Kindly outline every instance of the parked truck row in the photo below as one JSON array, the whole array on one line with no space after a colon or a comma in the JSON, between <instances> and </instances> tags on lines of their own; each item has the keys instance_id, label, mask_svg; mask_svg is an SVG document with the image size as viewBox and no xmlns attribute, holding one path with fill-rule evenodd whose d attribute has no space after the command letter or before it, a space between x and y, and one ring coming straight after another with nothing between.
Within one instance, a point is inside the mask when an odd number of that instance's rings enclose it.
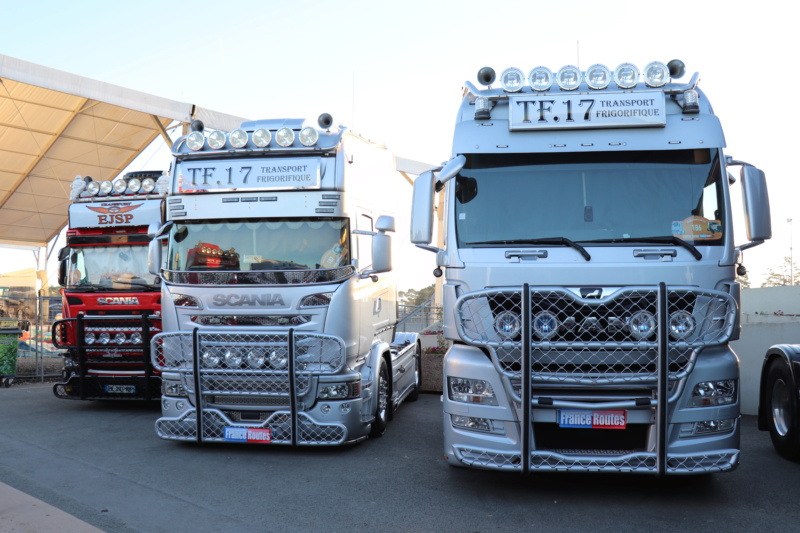
<instances>
[{"instance_id":1,"label":"parked truck row","mask_svg":"<svg viewBox=\"0 0 800 533\"><path fill-rule=\"evenodd\" d=\"M515 471L601 471L683 475L728 471L739 465L739 363L728 343L738 338L742 252L771 238L770 213L764 172L726 155L722 128L695 74L686 83L681 61L664 64L575 67L504 70L498 80L491 67L479 71L480 89L467 80L456 120L451 159L415 180L410 241L436 254L436 276L443 277L444 336L453 343L444 359L443 386L444 455L451 465ZM418 336L397 332L396 284L391 271L395 161L392 152L332 124L323 114L316 125L292 119L250 121L232 132L205 131L200 122L173 144L171 168L158 177L157 200L133 190L131 176L114 181L106 194L79 192L71 212L67 247L61 253L65 319L54 328L54 340L68 349L66 381L55 386L56 396L73 398L156 397L153 383L159 383L162 414L156 423L157 435L170 440L302 445L339 445L381 435L398 405L419 395L421 366ZM797 403L797 386L786 383L795 359L775 356L765 363L773 414L786 402ZM735 245L731 189L741 187L747 243ZM148 203L154 206L148 220L133 218L135 211ZM783 441L797 445L797 429L783 429ZM130 198L111 198L116 190L135 194ZM729 169L740 166L739 185Z\"/></svg>"}]
</instances>

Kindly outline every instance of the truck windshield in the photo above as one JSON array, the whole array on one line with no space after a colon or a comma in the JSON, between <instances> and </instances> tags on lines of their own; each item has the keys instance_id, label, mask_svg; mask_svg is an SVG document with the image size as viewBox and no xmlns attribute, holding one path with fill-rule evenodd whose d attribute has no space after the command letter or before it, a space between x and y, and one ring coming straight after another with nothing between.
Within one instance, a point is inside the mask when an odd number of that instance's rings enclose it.
<instances>
[{"instance_id":1,"label":"truck windshield","mask_svg":"<svg viewBox=\"0 0 800 533\"><path fill-rule=\"evenodd\" d=\"M247 219L232 221L204 220L187 223L176 223L171 230L167 264L167 270L184 271L217 271L221 270L242 271L332 269L350 264L350 245L347 219L332 219L277 218L273 219Z\"/></svg>"},{"instance_id":2,"label":"truck windshield","mask_svg":"<svg viewBox=\"0 0 800 533\"><path fill-rule=\"evenodd\" d=\"M67 283L67 288L93 290L113 290L132 291L155 290L160 288L157 277L148 272L148 245L92 246L73 248L69 257Z\"/></svg>"},{"instance_id":3,"label":"truck windshield","mask_svg":"<svg viewBox=\"0 0 800 533\"><path fill-rule=\"evenodd\" d=\"M668 242L679 239L693 245L721 245L724 232L724 199L718 151L714 150L692 150L582 153L578 154L484 154L468 156L467 163L456 179L456 223L459 246L474 247L535 244L536 239L568 239L580 244L635 243L637 239Z\"/></svg>"}]
</instances>

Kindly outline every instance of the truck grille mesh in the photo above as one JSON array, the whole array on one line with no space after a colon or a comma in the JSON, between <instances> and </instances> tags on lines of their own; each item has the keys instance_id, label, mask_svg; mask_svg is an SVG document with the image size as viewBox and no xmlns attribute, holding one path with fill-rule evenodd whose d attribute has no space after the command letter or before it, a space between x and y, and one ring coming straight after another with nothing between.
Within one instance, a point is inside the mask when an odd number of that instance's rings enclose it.
<instances>
[{"instance_id":1,"label":"truck grille mesh","mask_svg":"<svg viewBox=\"0 0 800 533\"><path fill-rule=\"evenodd\" d=\"M535 382L572 384L649 383L657 379L657 332L660 321L667 321L669 379L685 377L692 369L698 350L705 346L724 343L731 337L736 320L736 302L730 295L721 292L679 287L667 289L667 317L657 315L657 287L624 288L602 299L582 298L563 288L530 287L530 309L522 310L522 287L478 291L463 296L456 302L457 326L460 335L467 343L486 348L499 372L511 378L519 378L522 366L522 313L527 313L530 318L530 335L528 339L532 355L532 375Z\"/></svg>"}]
</instances>

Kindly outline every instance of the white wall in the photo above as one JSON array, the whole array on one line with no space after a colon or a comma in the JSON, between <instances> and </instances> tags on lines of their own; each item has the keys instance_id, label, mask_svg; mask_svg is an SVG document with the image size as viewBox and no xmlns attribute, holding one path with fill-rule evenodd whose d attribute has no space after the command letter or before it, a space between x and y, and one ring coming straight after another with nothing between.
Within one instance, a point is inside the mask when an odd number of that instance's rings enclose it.
<instances>
[{"instance_id":1,"label":"white wall","mask_svg":"<svg viewBox=\"0 0 800 533\"><path fill-rule=\"evenodd\" d=\"M800 344L800 286L743 289L742 300L741 339L730 344L739 357L741 372L741 405L743 414L757 415L760 374L764 356L771 345L791 343Z\"/></svg>"}]
</instances>

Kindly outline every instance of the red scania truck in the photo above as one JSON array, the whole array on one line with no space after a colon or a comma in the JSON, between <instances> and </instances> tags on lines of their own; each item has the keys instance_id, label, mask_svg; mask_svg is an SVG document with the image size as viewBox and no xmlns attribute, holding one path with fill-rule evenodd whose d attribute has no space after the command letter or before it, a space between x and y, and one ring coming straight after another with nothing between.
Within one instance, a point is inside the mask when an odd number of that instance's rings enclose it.
<instances>
[{"instance_id":1,"label":"red scania truck","mask_svg":"<svg viewBox=\"0 0 800 533\"><path fill-rule=\"evenodd\" d=\"M54 385L54 394L59 398L89 400L134 399L147 400L159 398L161 377L151 366L149 349L151 336L161 331L160 308L160 279L148 273L148 230L151 224L157 227L163 220L163 193L159 191L161 171L129 172L116 180L97 181L78 176L72 185L66 246L59 251L59 283L62 287L63 319L54 323L52 339L55 346L65 350L63 381Z\"/></svg>"}]
</instances>

